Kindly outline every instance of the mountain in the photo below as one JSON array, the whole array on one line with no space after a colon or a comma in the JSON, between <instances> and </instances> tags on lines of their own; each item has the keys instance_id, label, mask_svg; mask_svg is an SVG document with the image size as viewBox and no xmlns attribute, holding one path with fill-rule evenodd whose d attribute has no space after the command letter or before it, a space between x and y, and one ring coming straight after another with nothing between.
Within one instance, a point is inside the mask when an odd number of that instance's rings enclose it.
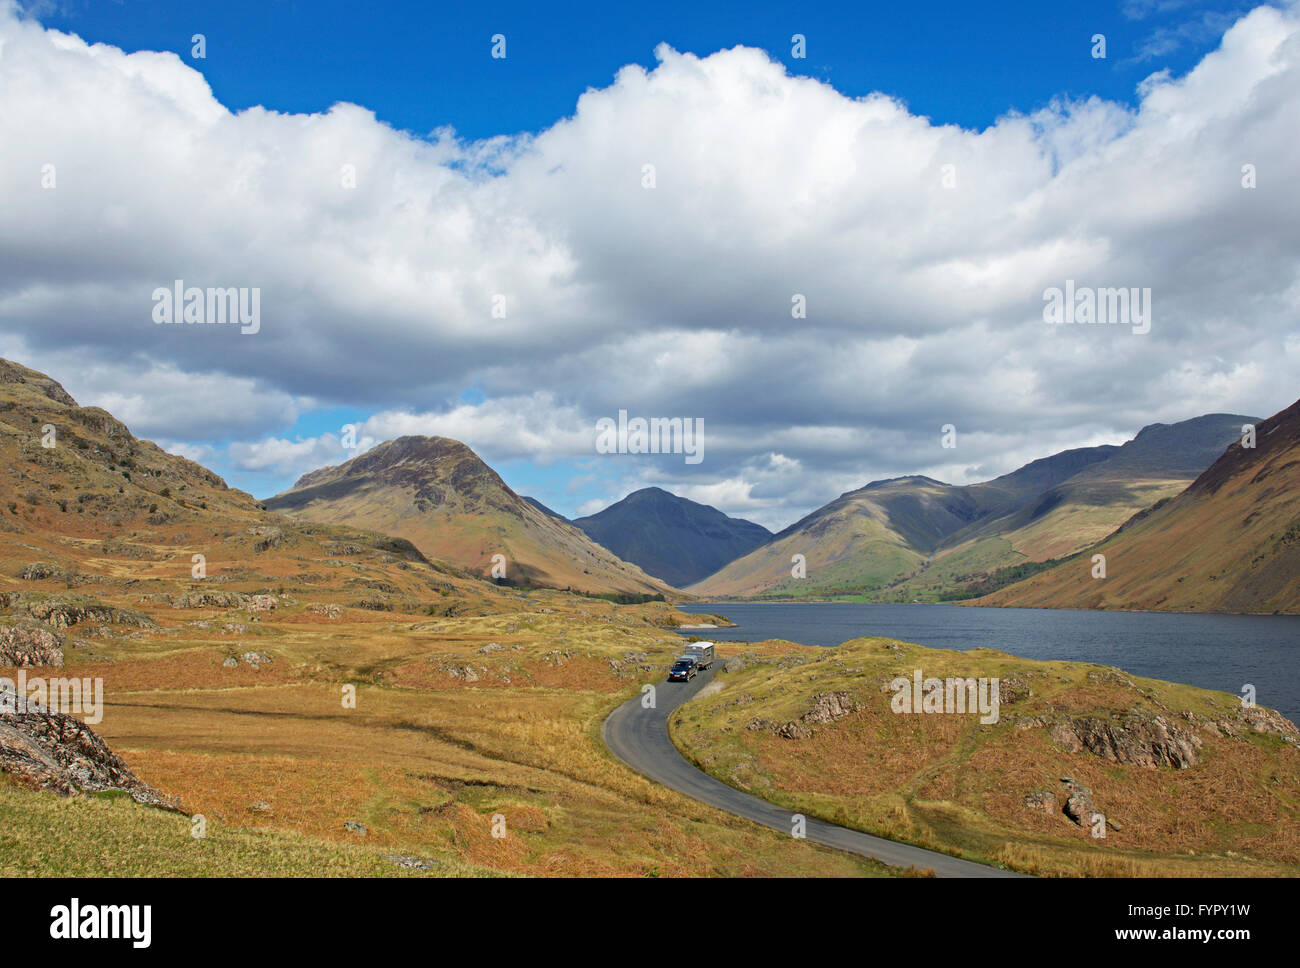
<instances>
[{"instance_id":1,"label":"mountain","mask_svg":"<svg viewBox=\"0 0 1300 968\"><path fill-rule=\"evenodd\" d=\"M1034 461L994 480L959 487L918 475L875 482L845 494L775 535L772 541L692 586L690 592L706 597L816 597L851 595L886 601L944 598L1002 567L1063 557L1101 539L1137 512L1179 492L1255 419L1238 415L1212 414L1173 424L1152 424L1125 444L1072 449ZM806 578L792 576L794 555L804 555Z\"/></svg>"},{"instance_id":2,"label":"mountain","mask_svg":"<svg viewBox=\"0 0 1300 968\"><path fill-rule=\"evenodd\" d=\"M547 515L562 521L568 521L568 519L548 507L536 499L529 496L521 496L523 500Z\"/></svg>"},{"instance_id":3,"label":"mountain","mask_svg":"<svg viewBox=\"0 0 1300 968\"><path fill-rule=\"evenodd\" d=\"M1239 438L1183 492L1130 519L1120 529L1079 556L978 600L979 604L1028 606L1300 613L1300 406L1299 402L1256 426L1256 447L1243 447ZM1105 555L1106 578L1093 578L1093 554Z\"/></svg>"},{"instance_id":4,"label":"mountain","mask_svg":"<svg viewBox=\"0 0 1300 968\"><path fill-rule=\"evenodd\" d=\"M661 488L649 487L637 491L596 514L577 519L573 523L594 540L625 560L637 564L645 571L675 586L682 587L703 578L770 539L772 534L766 528L747 520L732 518L717 509L676 496Z\"/></svg>"},{"instance_id":5,"label":"mountain","mask_svg":"<svg viewBox=\"0 0 1300 968\"><path fill-rule=\"evenodd\" d=\"M965 583L997 568L1029 562L1042 562L1068 555L1108 535L1132 515L1180 492L1241 435L1241 427L1258 419L1241 415L1213 414L1175 423L1149 425L1121 447L1105 446L1061 453L1047 461L1078 455L1086 459L1073 474L1038 491L1028 491L1024 500L1008 514L993 514L945 540L942 550L921 574L900 590L920 597L952 585ZM1042 462L1035 462L1007 477L1014 477Z\"/></svg>"},{"instance_id":6,"label":"mountain","mask_svg":"<svg viewBox=\"0 0 1300 968\"><path fill-rule=\"evenodd\" d=\"M501 597L493 587L455 567L427 559L408 541L357 529L295 523L270 512L246 492L231 488L209 469L134 436L126 425L98 407L83 407L52 377L0 358L0 598L15 615L53 608L66 616L127 614L87 598L87 590L98 598L118 591L136 602L162 588L184 597L238 600L271 588L308 587L329 596L341 607L356 606L371 610L397 602L419 602L435 596L450 610L495 611L487 602ZM77 593L50 599L33 598L31 588L52 580ZM351 558L357 574L342 575L337 566ZM203 556L205 575L194 575L195 554Z\"/></svg>"},{"instance_id":7,"label":"mountain","mask_svg":"<svg viewBox=\"0 0 1300 968\"><path fill-rule=\"evenodd\" d=\"M342 465L324 468L303 476L293 488L264 502L268 508L296 518L361 527L406 538L428 555L459 564L477 574L489 575L496 555L504 555L505 578L517 584L567 588L594 593L662 594L670 589L591 540L580 529L520 497L464 443L441 437L405 436L379 445Z\"/></svg>"}]
</instances>

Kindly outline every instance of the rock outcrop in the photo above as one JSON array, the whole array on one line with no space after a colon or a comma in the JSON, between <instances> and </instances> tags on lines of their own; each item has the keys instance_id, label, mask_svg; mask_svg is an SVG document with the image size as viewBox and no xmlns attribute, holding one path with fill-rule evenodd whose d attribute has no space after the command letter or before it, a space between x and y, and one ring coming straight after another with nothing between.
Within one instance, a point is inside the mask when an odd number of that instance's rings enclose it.
<instances>
[{"instance_id":1,"label":"rock outcrop","mask_svg":"<svg viewBox=\"0 0 1300 968\"><path fill-rule=\"evenodd\" d=\"M813 724L826 724L834 722L862 708L862 704L851 698L847 692L840 691L815 694L813 698L811 707L801 718L801 722Z\"/></svg>"},{"instance_id":2,"label":"rock outcrop","mask_svg":"<svg viewBox=\"0 0 1300 968\"><path fill-rule=\"evenodd\" d=\"M1075 717L1057 722L1050 730L1051 739L1066 752L1077 753L1086 751L1108 761L1151 768L1159 767L1188 768L1200 762L1199 750L1202 744L1200 737L1163 717L1140 709L1134 709L1113 720L1096 717Z\"/></svg>"},{"instance_id":3,"label":"rock outcrop","mask_svg":"<svg viewBox=\"0 0 1300 968\"><path fill-rule=\"evenodd\" d=\"M1057 807L1057 798L1051 791L1045 790L1027 792L1023 798L1023 804L1026 808L1051 815L1056 813Z\"/></svg>"},{"instance_id":4,"label":"rock outcrop","mask_svg":"<svg viewBox=\"0 0 1300 968\"><path fill-rule=\"evenodd\" d=\"M1092 828L1099 816L1104 816L1095 803L1091 789L1085 786L1069 781L1067 785L1067 797L1063 812L1075 823L1081 827Z\"/></svg>"},{"instance_id":5,"label":"rock outcrop","mask_svg":"<svg viewBox=\"0 0 1300 968\"><path fill-rule=\"evenodd\" d=\"M0 359L0 384L26 384L52 401L71 407L77 407L77 401L57 382L44 374L4 359Z\"/></svg>"},{"instance_id":6,"label":"rock outcrop","mask_svg":"<svg viewBox=\"0 0 1300 968\"><path fill-rule=\"evenodd\" d=\"M255 526L247 529L247 534L261 539L254 544L254 551L259 553L282 547L285 539L283 531L279 527L267 526Z\"/></svg>"},{"instance_id":7,"label":"rock outcrop","mask_svg":"<svg viewBox=\"0 0 1300 968\"><path fill-rule=\"evenodd\" d=\"M27 666L60 666L64 665L63 638L47 629L21 626L0 626L0 666L22 667Z\"/></svg>"},{"instance_id":8,"label":"rock outcrop","mask_svg":"<svg viewBox=\"0 0 1300 968\"><path fill-rule=\"evenodd\" d=\"M1300 747L1300 731L1295 724L1274 710L1257 706L1242 706L1237 708L1232 716L1216 719L1205 717L1190 711L1182 712L1183 718L1193 725L1215 736L1239 737L1250 730L1277 736L1290 745Z\"/></svg>"},{"instance_id":9,"label":"rock outcrop","mask_svg":"<svg viewBox=\"0 0 1300 968\"><path fill-rule=\"evenodd\" d=\"M192 593L168 599L172 608L181 609L242 609L252 612L260 612L276 610L280 600L272 594L249 594L233 592L205 591Z\"/></svg>"},{"instance_id":10,"label":"rock outcrop","mask_svg":"<svg viewBox=\"0 0 1300 968\"><path fill-rule=\"evenodd\" d=\"M110 606L94 599L79 596L59 597L39 597L23 592L0 594L0 608L9 608L15 616L28 616L54 629L64 629L87 622L102 624L114 624L140 628L152 627L155 623L142 613Z\"/></svg>"},{"instance_id":11,"label":"rock outcrop","mask_svg":"<svg viewBox=\"0 0 1300 968\"><path fill-rule=\"evenodd\" d=\"M25 786L40 790L50 790L64 796L93 792L120 791L145 804L174 809L177 805L136 777L124 761L110 750L101 738L89 727L69 715L53 712L29 703L25 711L14 712L16 697L9 693L0 698L0 771L12 776Z\"/></svg>"},{"instance_id":12,"label":"rock outcrop","mask_svg":"<svg viewBox=\"0 0 1300 968\"><path fill-rule=\"evenodd\" d=\"M763 718L756 718L749 723L747 728L752 731L766 730L787 739L806 739L813 735L812 725L822 725L835 722L863 708L862 704L852 698L846 691L819 693L812 697L812 705L798 720L782 723Z\"/></svg>"}]
</instances>

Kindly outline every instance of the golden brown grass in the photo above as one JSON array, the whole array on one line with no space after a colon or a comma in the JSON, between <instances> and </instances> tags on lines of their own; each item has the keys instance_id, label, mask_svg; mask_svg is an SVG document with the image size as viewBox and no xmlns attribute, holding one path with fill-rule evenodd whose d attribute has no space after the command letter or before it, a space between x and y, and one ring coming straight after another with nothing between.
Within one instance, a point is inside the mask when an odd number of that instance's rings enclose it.
<instances>
[{"instance_id":1,"label":"golden brown grass","mask_svg":"<svg viewBox=\"0 0 1300 968\"><path fill-rule=\"evenodd\" d=\"M1115 677L1095 665L1023 660L989 650L959 653L907 644L894 651L878 640L857 640L834 649L806 650L807 663L782 669L777 662L725 675L725 688L682 709L672 722L674 740L704 769L728 783L833 822L985 861L1007 863L1033 873L1061 875L1293 876L1300 873L1300 750L1258 732L1236 739L1202 733L1201 763L1184 771L1110 763L1088 753L1069 754L1054 746L1045 728L1017 728L1016 719L1045 714L1103 715L1142 706L1184 726L1182 710L1220 718L1232 713L1234 696L1136 677ZM980 727L975 716L894 714L883 684L918 667L929 675L1017 677L1030 685L1033 697L1002 707L999 724ZM815 727L813 738L793 740L747 727L756 717L789 722L808 708L812 694L845 689L866 707L834 724ZM1092 788L1098 806L1111 821L1105 839L1095 839L1061 813L1064 775ZM1025 793L1048 790L1058 797L1058 810L1050 814L1025 807Z\"/></svg>"},{"instance_id":2,"label":"golden brown grass","mask_svg":"<svg viewBox=\"0 0 1300 968\"><path fill-rule=\"evenodd\" d=\"M143 779L209 818L211 838L196 847L186 818L117 799L73 799L0 786L0 872L168 874L406 874L383 854L436 859L435 874L878 876L881 866L779 835L662 789L613 759L600 740L600 723L616 704L659 675L682 642L666 628L695 620L664 604L627 607L557 592L504 590L445 563L420 561L381 536L351 529L296 522L270 514L199 467L133 438L104 414L70 407L25 384L0 381L0 491L15 498L0 505L0 594L80 596L145 613L157 628L78 624L67 630L67 676L103 677L108 707L97 730ZM193 592L275 594L275 611L252 613L241 607L172 608L169 601ZM34 561L56 563L65 576L28 582L17 575ZM270 664L224 666L226 658L264 652ZM43 448L38 439L46 422L58 428L58 447ZM191 577L194 554L206 556L207 578ZM342 707L343 686L356 687L356 709ZM506 837L491 836L496 814L505 817ZM344 827L345 820L366 826L365 836ZM334 618L308 608L337 605Z\"/></svg>"}]
</instances>

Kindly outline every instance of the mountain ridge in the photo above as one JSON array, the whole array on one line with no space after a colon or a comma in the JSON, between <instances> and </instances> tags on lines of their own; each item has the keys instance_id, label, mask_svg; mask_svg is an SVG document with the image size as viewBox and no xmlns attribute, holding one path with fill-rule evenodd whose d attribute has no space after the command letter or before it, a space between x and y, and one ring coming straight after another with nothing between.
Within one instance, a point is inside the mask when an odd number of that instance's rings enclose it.
<instances>
[{"instance_id":1,"label":"mountain ridge","mask_svg":"<svg viewBox=\"0 0 1300 968\"><path fill-rule=\"evenodd\" d=\"M1179 494L1133 516L1109 536L1082 551L1079 556L974 601L983 605L1289 613L1300 613L1300 437L1300 405L1300 401L1255 425L1256 447L1246 447L1238 439ZM1105 556L1105 578L1093 578L1093 554Z\"/></svg>"},{"instance_id":2,"label":"mountain ridge","mask_svg":"<svg viewBox=\"0 0 1300 968\"><path fill-rule=\"evenodd\" d=\"M774 535L772 541L687 588L703 597L790 597L864 595L874 601L943 597L975 579L1006 566L1061 557L1104 537L1135 513L1183 490L1253 418L1216 412L1171 424L1149 424L1123 444L1073 448L1037 459L989 481L955 486L918 474L872 482L845 493ZM802 555L807 578L795 576L795 555Z\"/></svg>"}]
</instances>

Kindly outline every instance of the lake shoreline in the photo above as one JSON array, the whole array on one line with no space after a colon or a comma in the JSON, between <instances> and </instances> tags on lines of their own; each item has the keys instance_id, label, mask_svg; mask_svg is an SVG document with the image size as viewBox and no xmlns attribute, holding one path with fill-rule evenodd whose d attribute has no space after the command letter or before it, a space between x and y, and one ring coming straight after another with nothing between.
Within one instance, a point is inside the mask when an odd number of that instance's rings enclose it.
<instances>
[{"instance_id":1,"label":"lake shoreline","mask_svg":"<svg viewBox=\"0 0 1300 968\"><path fill-rule=\"evenodd\" d=\"M677 606L684 612L722 613L736 625L707 631L710 638L723 643L778 639L819 647L834 647L857 638L886 637L930 647L963 651L986 647L1027 659L1061 659L1118 668L1128 673L1240 695L1246 685L1259 688L1258 703L1275 709L1294 721L1300 716L1300 616L1290 615L1120 610L963 607L953 603L930 603L919 609L910 603L798 602L712 602Z\"/></svg>"},{"instance_id":2,"label":"lake shoreline","mask_svg":"<svg viewBox=\"0 0 1300 968\"><path fill-rule=\"evenodd\" d=\"M740 605L876 605L900 607L945 607L949 606L975 609L1056 611L1169 615L1243 616L1266 617L1300 617L1300 613L1276 611L1263 612L1172 609L1091 608L1070 606L1047 607L1039 606L982 604L972 600L943 602L874 602L843 599L772 599L768 600L741 600L676 603L677 608L684 610L703 605L722 607Z\"/></svg>"}]
</instances>

